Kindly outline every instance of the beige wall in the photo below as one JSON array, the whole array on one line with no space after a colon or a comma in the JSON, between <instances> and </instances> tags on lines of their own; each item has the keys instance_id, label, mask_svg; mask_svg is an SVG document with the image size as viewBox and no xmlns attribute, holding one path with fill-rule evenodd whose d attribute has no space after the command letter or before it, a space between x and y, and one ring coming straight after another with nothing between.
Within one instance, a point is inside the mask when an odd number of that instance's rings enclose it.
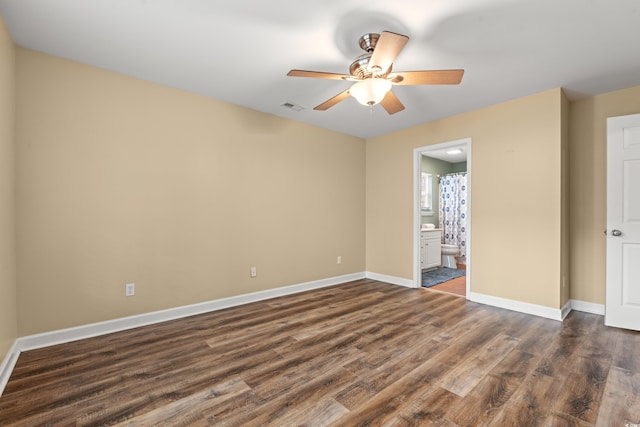
<instances>
[{"instance_id":1,"label":"beige wall","mask_svg":"<svg viewBox=\"0 0 640 427\"><path fill-rule=\"evenodd\" d=\"M367 141L367 212L366 253L368 271L407 279L413 278L412 190L413 148L472 137L472 197L471 283L473 292L556 308L560 308L561 284L561 190L562 90L556 89L448 118Z\"/></svg>"},{"instance_id":2,"label":"beige wall","mask_svg":"<svg viewBox=\"0 0 640 427\"><path fill-rule=\"evenodd\" d=\"M18 295L19 335L25 335L363 271L365 267L365 142L354 138L23 49L17 50L18 232ZM123 295L126 282L136 283L136 296L127 298ZM250 266L257 266L258 278L249 278ZM335 263L338 255L342 256L342 265Z\"/></svg>"},{"instance_id":3,"label":"beige wall","mask_svg":"<svg viewBox=\"0 0 640 427\"><path fill-rule=\"evenodd\" d=\"M606 239L603 232L606 227L606 118L609 117L640 113L640 86L583 99L571 103L570 116L570 251L571 299L601 304L605 304L605 273Z\"/></svg>"},{"instance_id":4,"label":"beige wall","mask_svg":"<svg viewBox=\"0 0 640 427\"><path fill-rule=\"evenodd\" d=\"M3 20L0 15L0 362L4 358L17 336L16 289L16 253L15 230L15 153L14 125L15 85L15 50Z\"/></svg>"}]
</instances>

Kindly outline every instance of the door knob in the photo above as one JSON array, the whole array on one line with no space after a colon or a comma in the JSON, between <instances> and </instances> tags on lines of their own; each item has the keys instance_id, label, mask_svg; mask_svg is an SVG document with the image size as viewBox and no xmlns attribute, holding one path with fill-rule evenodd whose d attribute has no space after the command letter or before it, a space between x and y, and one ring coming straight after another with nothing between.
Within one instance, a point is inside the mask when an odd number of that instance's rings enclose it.
<instances>
[{"instance_id":1,"label":"door knob","mask_svg":"<svg viewBox=\"0 0 640 427\"><path fill-rule=\"evenodd\" d=\"M619 230L615 229L611 231L611 235L617 237L622 235L622 232Z\"/></svg>"}]
</instances>

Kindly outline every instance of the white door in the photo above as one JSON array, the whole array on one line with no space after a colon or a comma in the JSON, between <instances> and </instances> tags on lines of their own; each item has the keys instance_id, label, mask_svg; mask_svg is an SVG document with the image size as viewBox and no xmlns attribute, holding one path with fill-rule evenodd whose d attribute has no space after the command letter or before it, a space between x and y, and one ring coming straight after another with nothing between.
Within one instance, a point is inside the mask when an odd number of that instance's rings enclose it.
<instances>
[{"instance_id":1,"label":"white door","mask_svg":"<svg viewBox=\"0 0 640 427\"><path fill-rule=\"evenodd\" d=\"M609 326L640 330L640 114L608 118L607 125L607 248L606 273L606 305L605 324Z\"/></svg>"}]
</instances>

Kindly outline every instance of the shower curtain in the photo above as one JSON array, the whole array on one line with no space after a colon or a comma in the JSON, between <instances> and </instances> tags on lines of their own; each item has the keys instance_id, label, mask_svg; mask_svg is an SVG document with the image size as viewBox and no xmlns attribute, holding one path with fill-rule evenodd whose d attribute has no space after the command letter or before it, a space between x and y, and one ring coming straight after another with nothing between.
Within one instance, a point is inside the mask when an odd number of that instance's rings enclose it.
<instances>
[{"instance_id":1,"label":"shower curtain","mask_svg":"<svg viewBox=\"0 0 640 427\"><path fill-rule=\"evenodd\" d=\"M467 175L465 172L446 175L440 177L439 189L440 193L439 198L439 224L442 231L442 243L447 244L458 245L460 248L461 256L465 257L466 253L467 187Z\"/></svg>"}]
</instances>

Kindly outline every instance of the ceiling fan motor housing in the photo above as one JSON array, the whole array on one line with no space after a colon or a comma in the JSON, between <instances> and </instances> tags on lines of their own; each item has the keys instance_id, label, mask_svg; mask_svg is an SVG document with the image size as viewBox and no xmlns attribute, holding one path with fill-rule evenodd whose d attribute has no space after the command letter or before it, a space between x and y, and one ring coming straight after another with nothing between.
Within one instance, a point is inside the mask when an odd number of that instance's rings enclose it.
<instances>
[{"instance_id":1,"label":"ceiling fan motor housing","mask_svg":"<svg viewBox=\"0 0 640 427\"><path fill-rule=\"evenodd\" d=\"M381 34L373 33L369 33L362 36L359 40L359 45L366 53L359 56L352 62L349 68L349 71L352 76L361 79L365 79L373 77L386 77L391 71L391 66L386 70L375 69L373 70L369 69L368 65L371 59L372 55Z\"/></svg>"},{"instance_id":2,"label":"ceiling fan motor housing","mask_svg":"<svg viewBox=\"0 0 640 427\"><path fill-rule=\"evenodd\" d=\"M357 57L351 64L349 68L349 71L352 76L361 79L365 79L371 77L372 73L367 68L369 62L371 58L371 53L367 53Z\"/></svg>"},{"instance_id":3,"label":"ceiling fan motor housing","mask_svg":"<svg viewBox=\"0 0 640 427\"><path fill-rule=\"evenodd\" d=\"M392 65L386 70L382 70L373 72L369 70L368 65L371 59L372 53L366 53L356 58L350 65L349 69L350 75L359 79L365 79L373 77L386 77L390 73L392 69Z\"/></svg>"}]
</instances>

